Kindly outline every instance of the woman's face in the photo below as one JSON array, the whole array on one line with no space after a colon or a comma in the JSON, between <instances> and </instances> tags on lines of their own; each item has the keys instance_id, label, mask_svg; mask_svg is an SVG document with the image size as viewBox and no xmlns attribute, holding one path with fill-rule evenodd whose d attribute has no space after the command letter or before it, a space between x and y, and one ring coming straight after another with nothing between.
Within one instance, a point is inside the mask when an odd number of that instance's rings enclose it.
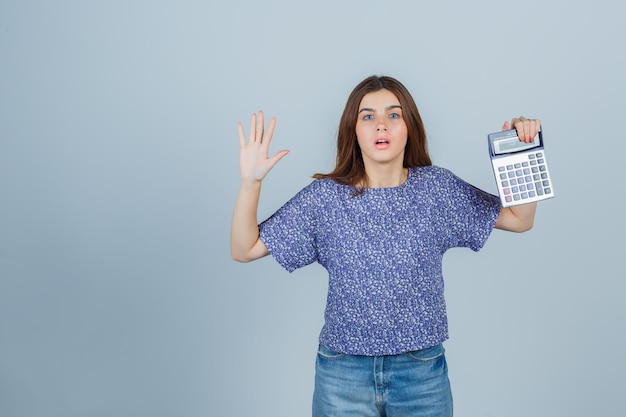
<instances>
[{"instance_id":1,"label":"woman's face","mask_svg":"<svg viewBox=\"0 0 626 417\"><path fill-rule=\"evenodd\" d=\"M363 97L359 106L359 112L357 117L356 130L357 141L361 149L365 166L372 166L372 164L398 164L402 168L408 133L406 124L404 120L401 106L397 97L390 90L382 89L375 92L369 93Z\"/></svg>"}]
</instances>

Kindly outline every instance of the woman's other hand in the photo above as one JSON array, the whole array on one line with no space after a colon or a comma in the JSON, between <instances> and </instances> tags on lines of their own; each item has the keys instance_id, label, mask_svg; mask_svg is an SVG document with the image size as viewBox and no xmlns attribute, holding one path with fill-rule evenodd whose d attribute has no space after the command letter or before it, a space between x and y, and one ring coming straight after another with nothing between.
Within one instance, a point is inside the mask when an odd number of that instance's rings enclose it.
<instances>
[{"instance_id":1,"label":"woman's other hand","mask_svg":"<svg viewBox=\"0 0 626 417\"><path fill-rule=\"evenodd\" d=\"M243 182L251 183L260 182L276 164L283 157L290 151L282 150L278 152L271 157L268 156L269 149L276 122L275 118L271 119L266 133L264 127L264 116L262 111L257 114L253 114L251 118L249 136L247 139L241 121L238 125L240 144L240 169Z\"/></svg>"}]
</instances>

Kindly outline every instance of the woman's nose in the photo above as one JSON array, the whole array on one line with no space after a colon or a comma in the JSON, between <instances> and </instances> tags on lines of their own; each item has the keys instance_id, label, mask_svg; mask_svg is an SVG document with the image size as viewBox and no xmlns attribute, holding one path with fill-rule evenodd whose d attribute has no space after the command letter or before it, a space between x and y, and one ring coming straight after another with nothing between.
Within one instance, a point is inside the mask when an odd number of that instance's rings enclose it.
<instances>
[{"instance_id":1,"label":"woman's nose","mask_svg":"<svg viewBox=\"0 0 626 417\"><path fill-rule=\"evenodd\" d=\"M377 127L377 131L386 131L387 129L387 127L383 120L380 120L378 123Z\"/></svg>"}]
</instances>

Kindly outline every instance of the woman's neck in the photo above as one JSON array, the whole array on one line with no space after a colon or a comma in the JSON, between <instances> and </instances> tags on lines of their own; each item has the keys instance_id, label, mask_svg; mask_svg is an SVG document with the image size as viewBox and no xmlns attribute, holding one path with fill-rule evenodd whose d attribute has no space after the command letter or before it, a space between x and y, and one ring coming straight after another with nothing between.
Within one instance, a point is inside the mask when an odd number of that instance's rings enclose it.
<instances>
[{"instance_id":1,"label":"woman's neck","mask_svg":"<svg viewBox=\"0 0 626 417\"><path fill-rule=\"evenodd\" d=\"M400 186L408 179L408 169L401 166L399 167L388 167L383 165L383 166L370 167L365 169L368 180L367 188L388 188Z\"/></svg>"}]
</instances>

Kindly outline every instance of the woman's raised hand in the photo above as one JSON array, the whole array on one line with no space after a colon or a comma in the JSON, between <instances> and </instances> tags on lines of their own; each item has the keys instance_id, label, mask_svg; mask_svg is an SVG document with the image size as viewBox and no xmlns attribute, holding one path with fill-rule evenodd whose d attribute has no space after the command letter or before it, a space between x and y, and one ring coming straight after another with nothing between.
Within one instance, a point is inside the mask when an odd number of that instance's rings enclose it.
<instances>
[{"instance_id":1,"label":"woman's raised hand","mask_svg":"<svg viewBox=\"0 0 626 417\"><path fill-rule=\"evenodd\" d=\"M538 119L528 119L523 116L519 116L521 117L511 119L511 122L505 121L502 127L502 130L516 129L519 139L524 142L532 142L539 131L541 126L541 121Z\"/></svg>"},{"instance_id":2,"label":"woman's raised hand","mask_svg":"<svg viewBox=\"0 0 626 417\"><path fill-rule=\"evenodd\" d=\"M242 181L252 183L262 181L269 172L276 164L281 159L290 151L282 150L278 152L271 157L268 154L270 145L276 122L276 118L272 118L268 126L267 132L264 131L264 116L262 111L257 114L253 114L251 118L249 137L247 140L241 121L238 125L240 144L240 168Z\"/></svg>"}]
</instances>

